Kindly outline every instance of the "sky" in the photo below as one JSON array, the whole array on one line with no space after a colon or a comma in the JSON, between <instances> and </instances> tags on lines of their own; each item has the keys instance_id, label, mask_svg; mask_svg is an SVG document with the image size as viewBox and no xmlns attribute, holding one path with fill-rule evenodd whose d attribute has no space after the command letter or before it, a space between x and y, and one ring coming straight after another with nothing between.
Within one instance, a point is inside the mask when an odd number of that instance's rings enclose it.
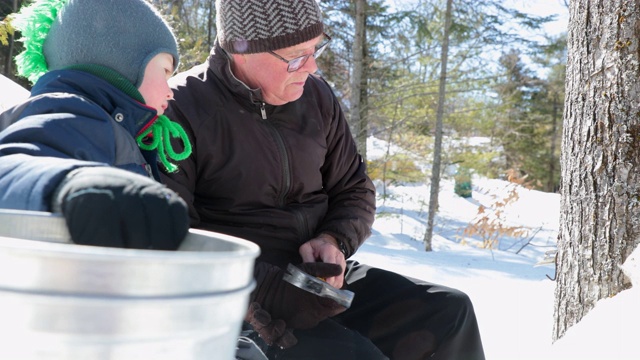
<instances>
[{"instance_id":1,"label":"sky","mask_svg":"<svg viewBox=\"0 0 640 360\"><path fill-rule=\"evenodd\" d=\"M553 36L567 31L568 20L569 16L568 8L564 4L564 0L505 0L504 2L505 6L516 9L525 13L538 16L555 16L554 20L547 23L543 26L543 32Z\"/></svg>"},{"instance_id":2,"label":"sky","mask_svg":"<svg viewBox=\"0 0 640 360\"><path fill-rule=\"evenodd\" d=\"M474 178L472 184L472 197L465 199L454 194L452 180L444 178L439 196L439 212L436 216L432 252L424 252L422 240L424 235L429 194L429 187L425 185L410 185L387 188L389 199L384 202L378 198L376 219L373 226L373 234L357 252L353 258L364 263L428 281L464 290L472 299L478 319L486 356L488 360L593 359L640 359L640 349L635 346L637 332L628 331L629 327L636 328L640 319L640 311L635 310L640 299L640 291L633 288L625 291L610 299L601 300L594 309L580 323L569 329L564 338L552 344L553 314L555 283L546 276L555 277L554 265L536 265L544 256L545 251L555 249L558 227L560 195L529 190L502 180ZM504 210L503 223L529 229L528 235L521 239L502 238L494 250L480 248L478 239L466 238L461 232L468 224L474 222L480 204L491 208L496 201L504 198L514 188L520 198ZM372 160L384 153L384 142L370 138L368 155Z\"/></svg>"},{"instance_id":3,"label":"sky","mask_svg":"<svg viewBox=\"0 0 640 360\"><path fill-rule=\"evenodd\" d=\"M544 17L551 16L554 20L545 23L541 29L535 31L531 31L521 27L515 23L508 23L501 27L504 31L512 30L524 38L536 41L541 44L548 44L547 37L556 37L562 33L567 32L569 16L569 12L568 7L564 5L565 0L502 0L501 4L505 7L511 9L515 9L526 14ZM544 78L547 73L546 69L542 68L530 59L529 55L522 51L521 58L538 76ZM409 1L417 2L417 0L386 0L392 10L398 8L406 8ZM500 58L502 51L506 51L509 49L488 49L483 56L487 59L495 60ZM513 44L515 48L518 48L517 44Z\"/></svg>"},{"instance_id":4,"label":"sky","mask_svg":"<svg viewBox=\"0 0 640 360\"><path fill-rule=\"evenodd\" d=\"M506 8L512 8L531 15L542 16L554 16L555 19L545 24L543 28L543 32L552 35L556 35L567 30L568 18L568 9L564 4L565 0L503 0L502 3ZM392 9L399 8L403 8L406 4L408 0L386 0Z\"/></svg>"}]
</instances>

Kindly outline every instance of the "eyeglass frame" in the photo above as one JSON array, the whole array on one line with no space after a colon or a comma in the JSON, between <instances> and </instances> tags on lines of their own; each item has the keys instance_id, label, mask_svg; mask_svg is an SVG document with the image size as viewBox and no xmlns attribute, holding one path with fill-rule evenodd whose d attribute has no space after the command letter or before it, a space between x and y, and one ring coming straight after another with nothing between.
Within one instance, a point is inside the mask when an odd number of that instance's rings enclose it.
<instances>
[{"instance_id":1,"label":"eyeglass frame","mask_svg":"<svg viewBox=\"0 0 640 360\"><path fill-rule=\"evenodd\" d=\"M327 40L317 48L314 53L300 56L290 60L288 60L270 50L267 52L282 61L288 64L287 71L291 73L297 71L304 66L310 57L312 56L316 59L324 52L332 39L329 35L323 32L323 36ZM296 61L298 61L300 65L296 69L291 70L292 64Z\"/></svg>"}]
</instances>

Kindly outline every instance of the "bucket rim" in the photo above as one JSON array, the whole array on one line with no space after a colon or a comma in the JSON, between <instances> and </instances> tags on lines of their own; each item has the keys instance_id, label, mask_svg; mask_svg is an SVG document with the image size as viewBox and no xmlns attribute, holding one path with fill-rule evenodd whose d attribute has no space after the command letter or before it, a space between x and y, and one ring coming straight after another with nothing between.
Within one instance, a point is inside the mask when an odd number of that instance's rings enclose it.
<instances>
[{"instance_id":1,"label":"bucket rim","mask_svg":"<svg viewBox=\"0 0 640 360\"><path fill-rule=\"evenodd\" d=\"M31 253L35 252L44 257L50 257L81 258L85 260L90 256L92 261L132 260L145 261L169 260L173 263L190 262L209 262L213 260L217 262L237 261L242 258L256 258L260 252L259 246L247 240L232 237L222 234L215 233L215 239L233 243L241 246L240 248L227 251L187 250L174 250L138 249L107 247L69 243L58 243L9 237L0 235L0 250L5 251L9 250L19 252ZM207 231L190 228L189 233L194 234ZM211 235L201 234L207 236Z\"/></svg>"},{"instance_id":2,"label":"bucket rim","mask_svg":"<svg viewBox=\"0 0 640 360\"><path fill-rule=\"evenodd\" d=\"M160 295L146 296L105 295L83 294L27 291L10 289L0 288L0 300L13 299L24 302L41 302L53 305L60 304L67 306L74 306L78 304L86 306L109 306L117 307L127 305L140 305L144 306L165 305L193 305L197 303L204 303L236 297L243 297L255 289L256 284L254 279L249 284L241 288L233 289L216 292L192 294L180 295L170 295L164 296Z\"/></svg>"},{"instance_id":3,"label":"bucket rim","mask_svg":"<svg viewBox=\"0 0 640 360\"><path fill-rule=\"evenodd\" d=\"M62 216L54 213L36 211L5 209L0 209L0 249L19 251L37 252L42 256L49 256L80 257L93 256L93 260L101 260L110 261L112 256L119 259L156 260L170 260L178 263L182 261L195 262L200 261L207 262L212 260L221 261L234 261L240 258L250 257L255 259L260 255L260 249L258 245L248 240L233 236L206 230L190 228L178 251L168 250L146 249L133 249L76 244L71 241ZM10 222L16 218L20 218L35 222L46 221L48 227L46 231L56 234L56 239L50 240L32 239L15 236L15 231L3 232L1 228L6 226L9 231L15 225ZM198 248L208 238L222 241L235 247L235 249L215 251Z\"/></svg>"}]
</instances>

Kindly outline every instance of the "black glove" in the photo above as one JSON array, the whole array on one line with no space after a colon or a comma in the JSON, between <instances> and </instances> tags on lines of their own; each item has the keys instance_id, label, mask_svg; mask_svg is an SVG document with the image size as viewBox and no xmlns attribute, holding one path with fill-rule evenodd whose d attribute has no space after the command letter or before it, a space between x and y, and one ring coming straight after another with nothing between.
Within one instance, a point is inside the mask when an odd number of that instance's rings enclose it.
<instances>
[{"instance_id":1,"label":"black glove","mask_svg":"<svg viewBox=\"0 0 640 360\"><path fill-rule=\"evenodd\" d=\"M256 302L252 302L250 305L245 319L264 341L268 345L275 345L283 349L287 349L297 344L297 339L290 330L286 328L286 324L284 320L280 319L272 319L269 313L265 310Z\"/></svg>"},{"instance_id":2,"label":"black glove","mask_svg":"<svg viewBox=\"0 0 640 360\"><path fill-rule=\"evenodd\" d=\"M257 284L256 290L251 294L251 301L259 303L262 309L266 310L273 319L281 319L286 323L286 327L296 329L305 329L314 327L321 321L347 310L332 299L321 297L298 288L283 280L284 270L270 264L260 262L256 264L254 274ZM310 275L318 277L325 278L341 275L343 271L340 265L328 263L315 262L311 263L302 263L298 267Z\"/></svg>"},{"instance_id":3,"label":"black glove","mask_svg":"<svg viewBox=\"0 0 640 360\"><path fill-rule=\"evenodd\" d=\"M176 250L187 233L189 226L189 218L186 203L175 193L157 181L129 171L111 167L86 167L74 170L67 175L57 189L53 199L53 210L63 212L73 242L80 244L113 247L145 249Z\"/></svg>"}]
</instances>

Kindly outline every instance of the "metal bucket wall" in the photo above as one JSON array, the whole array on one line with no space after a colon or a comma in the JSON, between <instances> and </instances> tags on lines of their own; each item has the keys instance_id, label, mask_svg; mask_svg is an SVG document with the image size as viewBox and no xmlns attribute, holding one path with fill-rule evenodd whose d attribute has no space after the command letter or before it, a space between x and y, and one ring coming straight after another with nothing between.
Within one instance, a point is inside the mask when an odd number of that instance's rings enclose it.
<instances>
[{"instance_id":1,"label":"metal bucket wall","mask_svg":"<svg viewBox=\"0 0 640 360\"><path fill-rule=\"evenodd\" d=\"M247 298L253 288L253 284L242 289L224 293L192 297L160 298L115 298L23 293L0 290L0 335L3 340L0 349L0 358L5 359L167 359L234 359L235 347L242 320L247 307Z\"/></svg>"},{"instance_id":2,"label":"metal bucket wall","mask_svg":"<svg viewBox=\"0 0 640 360\"><path fill-rule=\"evenodd\" d=\"M39 359L97 359L101 360L130 359L234 359L236 341L254 284L253 264L260 251L256 245L245 240L206 231L190 230L179 251L135 250L69 244L63 221L48 213L0 211L0 334L3 344L0 348L0 358ZM48 225L28 226L39 219ZM20 231L16 224L30 227L25 231ZM22 220L15 222L16 214Z\"/></svg>"}]
</instances>

